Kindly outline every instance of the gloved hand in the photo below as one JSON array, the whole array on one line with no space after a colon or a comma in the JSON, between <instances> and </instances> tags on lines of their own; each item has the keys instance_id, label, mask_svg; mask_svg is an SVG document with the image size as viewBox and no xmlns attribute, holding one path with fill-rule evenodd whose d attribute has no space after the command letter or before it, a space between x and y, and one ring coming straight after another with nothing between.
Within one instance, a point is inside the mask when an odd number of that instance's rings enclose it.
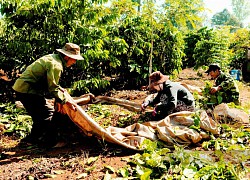
<instances>
[{"instance_id":1,"label":"gloved hand","mask_svg":"<svg viewBox=\"0 0 250 180\"><path fill-rule=\"evenodd\" d=\"M148 105L148 104L149 103L145 102L141 104L141 110L144 111Z\"/></svg>"},{"instance_id":2,"label":"gloved hand","mask_svg":"<svg viewBox=\"0 0 250 180\"><path fill-rule=\"evenodd\" d=\"M156 108L157 107L155 107L152 113L152 116L156 116L157 113Z\"/></svg>"},{"instance_id":3,"label":"gloved hand","mask_svg":"<svg viewBox=\"0 0 250 180\"><path fill-rule=\"evenodd\" d=\"M210 89L210 93L213 94L215 94L218 90L219 92L222 88L219 86L215 87L213 87Z\"/></svg>"}]
</instances>

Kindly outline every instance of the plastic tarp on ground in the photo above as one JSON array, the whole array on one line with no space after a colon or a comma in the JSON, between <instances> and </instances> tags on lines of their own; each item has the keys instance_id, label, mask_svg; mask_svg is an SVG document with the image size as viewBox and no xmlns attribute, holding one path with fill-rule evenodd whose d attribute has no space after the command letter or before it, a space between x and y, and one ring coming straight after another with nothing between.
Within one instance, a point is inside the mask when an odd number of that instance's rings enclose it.
<instances>
[{"instance_id":1,"label":"plastic tarp on ground","mask_svg":"<svg viewBox=\"0 0 250 180\"><path fill-rule=\"evenodd\" d=\"M105 141L118 144L127 148L136 150L140 150L140 146L144 139L157 140L161 140L165 142L167 146L180 145L188 145L193 143L197 143L203 139L209 137L207 133L208 132L215 134L219 134L220 129L216 121L209 117L205 111L201 111L199 115L200 121L200 128L199 132L194 129L188 128L192 125L194 125L194 117L193 119L194 112L185 111L172 114L168 116L163 120L157 121L146 122L142 124L138 123L133 124L125 128L112 127L104 128L102 127L85 112L81 107L77 105L76 111L72 110L66 105L59 105L59 111L63 113L68 115L73 122L87 135L90 136L94 135L105 140ZM114 98L102 96L94 98L99 101L103 101L120 105L128 107L137 111L140 109L140 105L135 103ZM91 97L87 95L81 99L81 102L86 102L90 101ZM73 98L68 95L67 93L68 98ZM79 100L75 100L76 102Z\"/></svg>"}]
</instances>

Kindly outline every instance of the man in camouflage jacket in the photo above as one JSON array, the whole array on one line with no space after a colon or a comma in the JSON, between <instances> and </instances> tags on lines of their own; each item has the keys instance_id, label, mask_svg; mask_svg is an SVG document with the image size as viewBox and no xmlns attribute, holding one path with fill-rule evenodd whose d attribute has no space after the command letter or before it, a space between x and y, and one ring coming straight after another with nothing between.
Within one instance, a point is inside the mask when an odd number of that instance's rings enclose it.
<instances>
[{"instance_id":1,"label":"man in camouflage jacket","mask_svg":"<svg viewBox=\"0 0 250 180\"><path fill-rule=\"evenodd\" d=\"M223 73L221 70L219 65L215 64L211 64L206 72L207 74L211 76L212 79L215 79L215 86L211 88L210 92L211 94L215 94L217 92L223 92L222 95L222 101L223 103L227 103L234 102L234 104L239 105L239 90L237 85L234 79L228 74Z\"/></svg>"}]
</instances>

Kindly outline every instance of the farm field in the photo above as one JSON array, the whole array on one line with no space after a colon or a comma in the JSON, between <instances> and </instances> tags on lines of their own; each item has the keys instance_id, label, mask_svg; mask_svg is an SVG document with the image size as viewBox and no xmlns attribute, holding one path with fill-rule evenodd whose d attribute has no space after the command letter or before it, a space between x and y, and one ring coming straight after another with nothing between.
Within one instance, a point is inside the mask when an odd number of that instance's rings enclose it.
<instances>
[{"instance_id":1,"label":"farm field","mask_svg":"<svg viewBox=\"0 0 250 180\"><path fill-rule=\"evenodd\" d=\"M1 140L0 151L1 155L0 158L0 180L15 179L49 179L51 178L60 180L77 179L114 179L122 176L117 175L120 170L121 169L127 166L127 161L138 152L120 146L115 144L108 143L95 137L88 137L84 135L80 131L72 122L68 121L64 124L61 124L67 126L64 136L67 140L67 145L63 147L50 149L33 147L22 147L18 146L19 139L5 134L0 135ZM185 83L194 86L203 87L208 77L204 74L201 76L197 76L197 73L191 69L184 69L179 75L177 81ZM130 90L126 90L122 91L112 91L112 97L124 99L139 103L141 103L147 95L146 91ZM239 82L241 101L241 106L250 107L250 87L245 83ZM201 147L201 143L190 147L186 147L184 151L199 151L208 154L213 154L212 148L207 150ZM116 119L122 111L121 108L113 111L117 115L112 117L111 121L112 126L117 124ZM105 123L105 117L99 121L101 123ZM134 122L137 122L136 116L134 116ZM244 176L247 178L248 174ZM237 164L237 161L233 162Z\"/></svg>"}]
</instances>

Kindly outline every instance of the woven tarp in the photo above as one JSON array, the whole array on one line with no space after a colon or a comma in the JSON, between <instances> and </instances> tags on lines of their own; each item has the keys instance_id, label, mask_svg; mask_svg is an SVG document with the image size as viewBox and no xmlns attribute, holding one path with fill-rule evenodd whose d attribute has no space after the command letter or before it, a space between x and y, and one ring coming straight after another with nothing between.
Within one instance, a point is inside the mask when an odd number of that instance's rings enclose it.
<instances>
[{"instance_id":1,"label":"woven tarp","mask_svg":"<svg viewBox=\"0 0 250 180\"><path fill-rule=\"evenodd\" d=\"M85 112L81 107L77 105L76 111L72 110L66 105L58 105L58 111L68 115L73 122L87 135L90 136L94 135L105 140L105 141L118 144L127 148L136 150L140 150L140 146L144 139L149 139L154 141L159 139L167 143L165 144L170 146L177 145L188 145L193 143L197 143L203 139L209 137L207 133L208 132L215 134L219 134L219 128L218 124L203 111L199 112L200 123L200 127L199 131L198 131L189 127L194 125L194 112L185 111L172 114L168 116L164 119L159 121L155 121L147 122L142 124L138 123L133 124L125 128L112 127L104 128L102 127ZM120 105L138 111L140 107L140 105L129 101L113 98L102 96L95 98L95 100L103 102L103 101ZM91 96L86 95L85 97L82 97L81 101L75 99L75 101L87 103L91 100ZM68 98L72 98L67 93L66 94Z\"/></svg>"}]
</instances>

